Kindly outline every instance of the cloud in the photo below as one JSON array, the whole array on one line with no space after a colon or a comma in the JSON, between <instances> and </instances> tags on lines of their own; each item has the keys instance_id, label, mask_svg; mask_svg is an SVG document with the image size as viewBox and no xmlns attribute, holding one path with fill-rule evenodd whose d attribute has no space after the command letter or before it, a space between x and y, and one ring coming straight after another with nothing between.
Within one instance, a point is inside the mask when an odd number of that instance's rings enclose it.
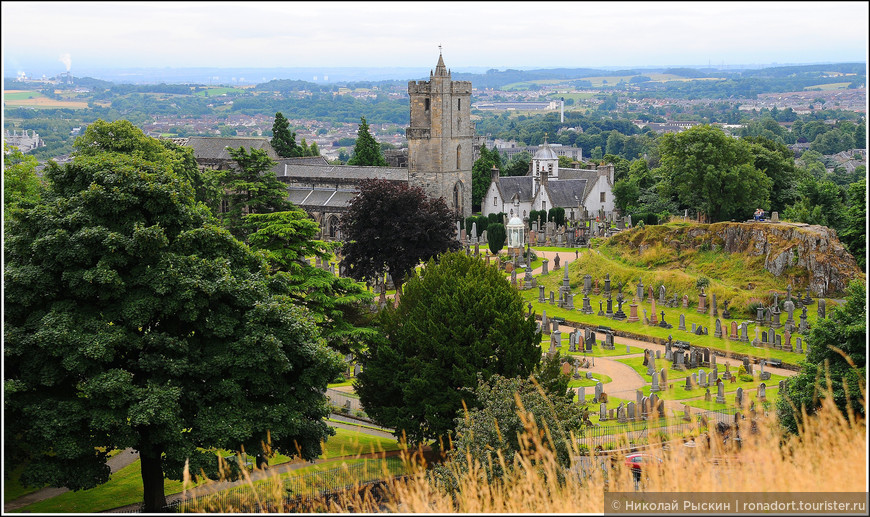
<instances>
[{"instance_id":1,"label":"cloud","mask_svg":"<svg viewBox=\"0 0 870 517\"><path fill-rule=\"evenodd\" d=\"M58 60L64 64L68 73L71 69L71 55L68 53L64 53L59 56Z\"/></svg>"}]
</instances>

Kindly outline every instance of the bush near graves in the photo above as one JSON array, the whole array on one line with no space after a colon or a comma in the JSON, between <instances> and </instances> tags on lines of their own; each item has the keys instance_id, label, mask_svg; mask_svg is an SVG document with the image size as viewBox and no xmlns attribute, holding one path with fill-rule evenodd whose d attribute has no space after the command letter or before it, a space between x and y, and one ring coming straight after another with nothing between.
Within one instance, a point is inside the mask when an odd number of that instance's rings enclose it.
<instances>
[{"instance_id":1,"label":"bush near graves","mask_svg":"<svg viewBox=\"0 0 870 517\"><path fill-rule=\"evenodd\" d=\"M494 254L498 254L504 247L506 240L506 231L504 225L500 223L492 223L487 228L487 236L489 249Z\"/></svg>"},{"instance_id":2,"label":"bush near graves","mask_svg":"<svg viewBox=\"0 0 870 517\"><path fill-rule=\"evenodd\" d=\"M485 381L495 374L507 377L528 376L540 361L539 336L533 316L526 314L523 299L496 268L486 266L485 261L460 253L447 253L429 261L421 271L410 278L397 307L386 307L377 317L383 337L370 345L362 359L364 367L357 379L355 388L366 411L375 422L394 429L398 437L404 432L412 445L442 438L445 444L465 403L468 408L479 407L473 393L460 390L477 386L479 373Z\"/></svg>"},{"instance_id":3,"label":"bush near graves","mask_svg":"<svg viewBox=\"0 0 870 517\"><path fill-rule=\"evenodd\" d=\"M801 372L788 380L777 403L777 413L781 423L786 430L795 433L802 422L802 409L806 410L806 415L812 415L820 409L822 399L832 399L837 408L844 413L850 411L862 418L865 414L864 395L867 362L866 353L866 286L858 279L849 284L845 303L830 310L828 318L817 321L805 340L811 346L805 361L800 363Z\"/></svg>"},{"instance_id":4,"label":"bush near graves","mask_svg":"<svg viewBox=\"0 0 870 517\"><path fill-rule=\"evenodd\" d=\"M562 207L554 207L550 208L547 214L550 221L554 221L557 226L561 226L565 224L565 209Z\"/></svg>"}]
</instances>

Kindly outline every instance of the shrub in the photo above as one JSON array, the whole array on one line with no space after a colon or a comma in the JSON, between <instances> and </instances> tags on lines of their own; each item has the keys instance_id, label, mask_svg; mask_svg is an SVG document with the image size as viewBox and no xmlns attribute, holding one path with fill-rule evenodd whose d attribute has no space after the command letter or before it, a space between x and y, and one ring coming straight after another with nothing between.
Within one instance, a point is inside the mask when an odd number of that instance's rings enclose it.
<instances>
[{"instance_id":1,"label":"shrub","mask_svg":"<svg viewBox=\"0 0 870 517\"><path fill-rule=\"evenodd\" d=\"M753 382L754 380L752 376L744 373L745 374L741 374L738 376L739 380L746 382Z\"/></svg>"},{"instance_id":2,"label":"shrub","mask_svg":"<svg viewBox=\"0 0 870 517\"><path fill-rule=\"evenodd\" d=\"M704 276L701 276L697 279L696 284L696 288L699 289L704 288L708 288L710 284L710 282L708 278Z\"/></svg>"},{"instance_id":3,"label":"shrub","mask_svg":"<svg viewBox=\"0 0 870 517\"><path fill-rule=\"evenodd\" d=\"M487 231L488 244L490 251L494 254L496 254L503 249L506 241L506 230L503 224L499 223L493 223L488 226Z\"/></svg>"}]
</instances>

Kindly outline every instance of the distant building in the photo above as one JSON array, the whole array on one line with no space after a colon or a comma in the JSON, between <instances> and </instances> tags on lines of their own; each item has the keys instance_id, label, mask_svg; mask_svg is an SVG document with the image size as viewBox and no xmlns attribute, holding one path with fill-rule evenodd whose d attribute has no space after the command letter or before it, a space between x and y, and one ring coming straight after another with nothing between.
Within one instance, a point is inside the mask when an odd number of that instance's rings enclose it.
<instances>
[{"instance_id":1,"label":"distant building","mask_svg":"<svg viewBox=\"0 0 870 517\"><path fill-rule=\"evenodd\" d=\"M601 165L595 169L559 168L558 157L550 145L545 142L537 151L531 161L528 174L524 176L500 177L496 168L492 170L491 184L482 202L482 215L504 212L510 217L527 218L531 210L548 210L555 207L564 208L568 220L584 217L584 211L591 213L603 210L606 214L614 211L612 188L614 181L614 165Z\"/></svg>"},{"instance_id":2,"label":"distant building","mask_svg":"<svg viewBox=\"0 0 870 517\"><path fill-rule=\"evenodd\" d=\"M4 130L4 140L11 145L15 146L23 153L29 152L39 147L44 147L45 143L44 142L35 131L30 131L25 129L20 131L16 130Z\"/></svg>"}]
</instances>

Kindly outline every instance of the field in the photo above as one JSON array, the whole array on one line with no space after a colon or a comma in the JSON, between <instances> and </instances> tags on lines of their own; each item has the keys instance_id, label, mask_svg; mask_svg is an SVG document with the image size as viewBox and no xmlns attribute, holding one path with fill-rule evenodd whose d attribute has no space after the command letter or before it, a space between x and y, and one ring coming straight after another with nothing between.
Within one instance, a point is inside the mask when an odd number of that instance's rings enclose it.
<instances>
[{"instance_id":1,"label":"field","mask_svg":"<svg viewBox=\"0 0 870 517\"><path fill-rule=\"evenodd\" d=\"M215 97L229 93L242 93L245 91L239 88L225 87L219 87L215 88L211 88L199 91L195 93L196 96L205 97Z\"/></svg>"},{"instance_id":2,"label":"field","mask_svg":"<svg viewBox=\"0 0 870 517\"><path fill-rule=\"evenodd\" d=\"M823 90L828 90L847 89L851 82L843 82L841 83L831 83L808 86L804 87L804 90L812 90L816 89Z\"/></svg>"},{"instance_id":3,"label":"field","mask_svg":"<svg viewBox=\"0 0 870 517\"><path fill-rule=\"evenodd\" d=\"M562 84L567 84L573 81L587 81L591 82L592 87L599 87L618 84L621 80L627 83L637 75L625 75L623 76L602 76L586 77L574 79L556 79L525 81L505 85L502 89L506 91L517 90L525 90L535 87ZM656 73L650 73L648 74L639 74L650 78L652 82L682 81L683 82L721 80L721 78L688 78L672 74Z\"/></svg>"},{"instance_id":4,"label":"field","mask_svg":"<svg viewBox=\"0 0 870 517\"><path fill-rule=\"evenodd\" d=\"M4 105L7 107L23 107L46 108L58 108L83 109L88 107L87 101L75 101L57 100L46 97L39 92L22 90L10 90L4 92Z\"/></svg>"}]
</instances>

